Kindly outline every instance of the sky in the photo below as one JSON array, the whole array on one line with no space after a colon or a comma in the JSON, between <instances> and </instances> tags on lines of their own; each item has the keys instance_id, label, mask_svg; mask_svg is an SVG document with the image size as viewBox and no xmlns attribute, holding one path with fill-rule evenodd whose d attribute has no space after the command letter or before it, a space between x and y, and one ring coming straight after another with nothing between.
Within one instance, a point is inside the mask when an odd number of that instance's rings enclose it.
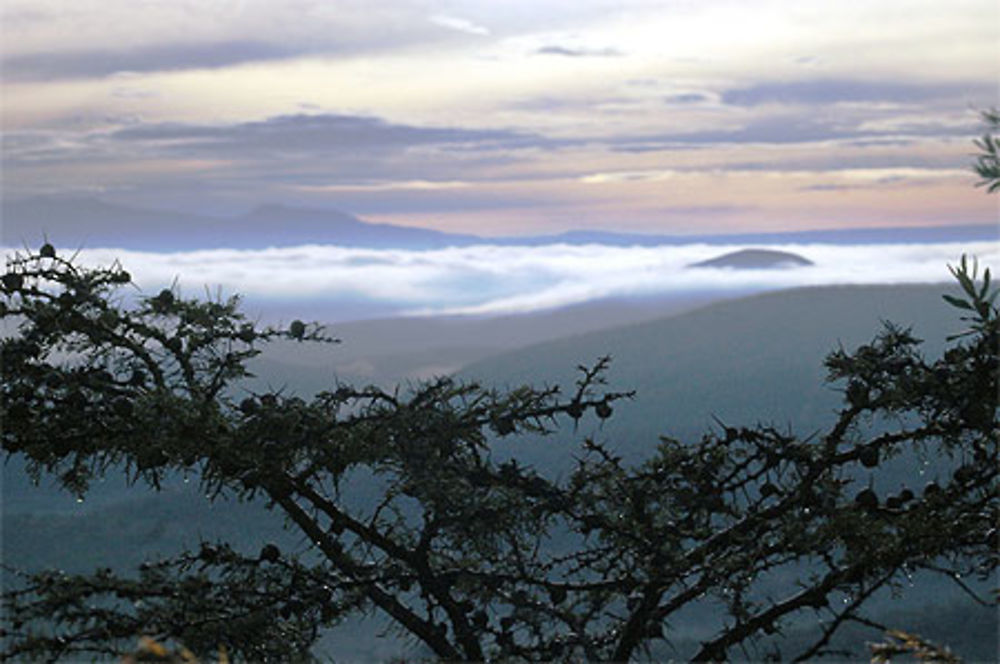
<instances>
[{"instance_id":1,"label":"sky","mask_svg":"<svg viewBox=\"0 0 1000 664\"><path fill-rule=\"evenodd\" d=\"M373 220L485 235L541 233L593 228L684 234L884 226L922 226L997 222L997 199L974 187L971 140L982 130L977 111L1000 104L1000 5L993 0L661 0L488 1L268 0L4 0L0 17L0 65L2 69L2 195L11 198L38 195L95 195L111 202L211 213L239 213L264 203L336 208Z\"/></svg>"}]
</instances>

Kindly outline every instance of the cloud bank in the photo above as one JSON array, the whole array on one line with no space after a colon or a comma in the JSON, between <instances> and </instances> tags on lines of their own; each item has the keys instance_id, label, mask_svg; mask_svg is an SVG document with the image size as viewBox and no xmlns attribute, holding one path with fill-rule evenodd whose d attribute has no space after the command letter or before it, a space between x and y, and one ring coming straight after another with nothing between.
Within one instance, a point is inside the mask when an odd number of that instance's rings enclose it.
<instances>
[{"instance_id":1,"label":"cloud bank","mask_svg":"<svg viewBox=\"0 0 1000 664\"><path fill-rule=\"evenodd\" d=\"M82 250L78 260L82 265L107 264L118 258L144 293L153 293L178 279L182 292L192 295L219 288L225 294L239 293L254 301L287 304L316 301L367 303L380 310L411 314L471 314L486 315L536 311L611 297L656 297L708 291L755 291L813 285L941 282L949 279L946 267L964 253L975 254L984 265L1000 266L1000 249L995 242L840 246L820 244L786 245L770 247L796 253L814 262L813 266L794 269L741 270L686 267L692 263L744 248L698 244L654 247L611 247L602 245L522 247L484 245L428 251L356 249L317 245L252 251L220 250L159 254L107 249Z\"/></svg>"}]
</instances>

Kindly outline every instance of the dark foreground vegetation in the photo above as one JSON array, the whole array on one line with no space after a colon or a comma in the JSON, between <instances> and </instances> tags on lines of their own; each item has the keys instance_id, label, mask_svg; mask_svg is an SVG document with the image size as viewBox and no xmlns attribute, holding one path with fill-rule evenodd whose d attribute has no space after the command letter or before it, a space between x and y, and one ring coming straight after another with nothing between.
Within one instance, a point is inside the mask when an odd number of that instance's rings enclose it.
<instances>
[{"instance_id":1,"label":"dark foreground vegetation","mask_svg":"<svg viewBox=\"0 0 1000 664\"><path fill-rule=\"evenodd\" d=\"M641 658L667 642L691 637L673 629L684 612L703 610L726 617L703 634L689 657L706 662L738 657L812 659L830 651L833 633L852 624L876 624L865 612L874 597L907 585L912 576L940 575L966 590L971 602L990 603L975 580L993 580L997 566L1000 322L989 272L964 259L953 270L960 294L944 296L961 320L940 357L927 358L908 329L888 324L869 344L829 354L825 367L844 397L831 427L804 435L767 426L719 426L694 442L663 438L638 462L624 461L607 445L587 438L563 454L576 460L568 473L548 473L493 453L496 440L549 433L591 418L606 421L630 394L607 388L607 359L582 368L574 387L495 389L445 378L404 391L336 386L307 400L281 391L240 392L247 364L270 339L330 342L321 329L295 320L285 329L258 327L241 313L237 300L200 301L166 290L152 297L135 296L123 267L85 268L45 245L39 251L11 256L2 279L3 450L25 459L30 473L54 475L66 490L82 495L104 473L120 473L156 488L176 471L192 472L209 498L264 499L308 544L293 552L270 543L248 551L225 541L204 542L195 550L145 563L132 573L102 568L90 574L5 570L3 652L7 658L66 659L127 653L141 634L213 658L220 650L249 661L307 661L322 630L352 616L377 614L442 660L619 661ZM933 483L913 473L887 489L879 474L902 458L920 458L946 473ZM808 638L776 639L802 615L819 615L821 624Z\"/></svg>"},{"instance_id":2,"label":"dark foreground vegetation","mask_svg":"<svg viewBox=\"0 0 1000 664\"><path fill-rule=\"evenodd\" d=\"M442 658L472 660L496 658L626 660L659 639L670 639L670 619L691 604L706 603L730 615L725 626L705 640L694 658L714 661L775 631L800 611L818 611L827 625L799 656L820 654L835 628L860 617L867 598L921 569L957 580L991 575L997 566L998 318L988 273L978 282L975 267L964 261L953 271L965 296L947 299L962 312L965 328L938 360L924 359L913 336L890 324L871 344L827 356L829 375L844 388L844 404L832 429L805 439L769 427L721 427L695 443L662 439L644 462L628 466L598 442L583 441L573 473L560 479L491 456L491 439L551 430L564 421L612 417L615 402L630 395L604 390L605 361L583 370L573 390L521 388L503 392L441 378L406 395L340 386L308 401L271 392L237 398L232 388L261 344L280 336L322 343L321 330L295 321L287 330L257 329L240 314L236 303L183 300L168 290L130 306L122 268L86 270L44 249L11 259L4 281L4 318L17 324L16 333L4 340L3 446L7 453L25 455L33 472L56 474L67 489L82 494L107 469L125 469L133 479L156 486L171 469L195 469L207 495L263 496L313 543L306 555L290 555L272 544L247 553L217 541L185 554L145 565L133 575L39 573L22 576L5 591L5 645L8 655L57 657L80 652L115 653L132 646L138 634L176 640L205 655L220 647L254 660L305 658L321 629L355 612L380 611ZM906 452L953 469L948 480L881 493L850 478ZM343 492L362 481L378 486L380 499L358 506Z\"/></svg>"}]
</instances>

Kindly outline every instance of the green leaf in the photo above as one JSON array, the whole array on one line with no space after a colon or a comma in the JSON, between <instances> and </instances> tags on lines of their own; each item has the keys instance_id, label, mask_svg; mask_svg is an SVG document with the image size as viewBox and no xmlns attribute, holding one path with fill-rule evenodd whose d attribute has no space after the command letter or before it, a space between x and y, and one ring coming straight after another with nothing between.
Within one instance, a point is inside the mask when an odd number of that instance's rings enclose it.
<instances>
[{"instance_id":1,"label":"green leaf","mask_svg":"<svg viewBox=\"0 0 1000 664\"><path fill-rule=\"evenodd\" d=\"M963 299L948 295L942 295L943 299L953 306L964 309L969 310L974 310L973 306L969 303Z\"/></svg>"}]
</instances>

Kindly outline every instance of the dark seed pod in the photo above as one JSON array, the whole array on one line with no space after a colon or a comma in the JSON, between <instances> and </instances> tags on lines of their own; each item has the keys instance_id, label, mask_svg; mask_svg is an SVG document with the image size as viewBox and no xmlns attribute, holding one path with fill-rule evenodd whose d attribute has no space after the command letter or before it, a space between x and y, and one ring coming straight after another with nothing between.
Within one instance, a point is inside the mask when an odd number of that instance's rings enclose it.
<instances>
[{"instance_id":1,"label":"dark seed pod","mask_svg":"<svg viewBox=\"0 0 1000 664\"><path fill-rule=\"evenodd\" d=\"M24 278L22 274L12 272L4 274L0 280L5 290L12 292L20 290L23 286L24 282Z\"/></svg>"},{"instance_id":2,"label":"dark seed pod","mask_svg":"<svg viewBox=\"0 0 1000 664\"><path fill-rule=\"evenodd\" d=\"M56 258L56 251L53 245L47 242L41 246L39 252L39 256L43 258Z\"/></svg>"},{"instance_id":3,"label":"dark seed pod","mask_svg":"<svg viewBox=\"0 0 1000 664\"><path fill-rule=\"evenodd\" d=\"M171 290L167 289L163 289L152 301L153 309L159 312L163 312L169 309L175 303L175 298Z\"/></svg>"},{"instance_id":4,"label":"dark seed pod","mask_svg":"<svg viewBox=\"0 0 1000 664\"><path fill-rule=\"evenodd\" d=\"M879 454L877 449L872 447L864 447L859 454L859 459L862 465L867 468L875 468L879 463Z\"/></svg>"},{"instance_id":5,"label":"dark seed pod","mask_svg":"<svg viewBox=\"0 0 1000 664\"><path fill-rule=\"evenodd\" d=\"M877 508L879 503L877 495L872 489L864 489L855 496L855 503L860 507L867 510L871 510Z\"/></svg>"},{"instance_id":6,"label":"dark seed pod","mask_svg":"<svg viewBox=\"0 0 1000 664\"><path fill-rule=\"evenodd\" d=\"M261 561L271 562L272 563L278 561L281 555L280 549L272 543L268 543L261 549L259 557Z\"/></svg>"},{"instance_id":7,"label":"dark seed pod","mask_svg":"<svg viewBox=\"0 0 1000 664\"><path fill-rule=\"evenodd\" d=\"M940 488L936 482L931 481L926 484L923 491L924 498L930 498L940 493Z\"/></svg>"},{"instance_id":8,"label":"dark seed pod","mask_svg":"<svg viewBox=\"0 0 1000 664\"><path fill-rule=\"evenodd\" d=\"M244 415L251 416L259 410L259 405L255 399L249 397L242 400L239 405L240 410Z\"/></svg>"},{"instance_id":9,"label":"dark seed pod","mask_svg":"<svg viewBox=\"0 0 1000 664\"><path fill-rule=\"evenodd\" d=\"M962 466L954 471L954 478L958 483L963 484L967 483L974 479L976 474L975 468L971 466Z\"/></svg>"},{"instance_id":10,"label":"dark seed pod","mask_svg":"<svg viewBox=\"0 0 1000 664\"><path fill-rule=\"evenodd\" d=\"M128 398L122 397L118 397L112 401L112 407L113 411L117 416L124 417L130 416L133 412L133 404Z\"/></svg>"},{"instance_id":11,"label":"dark seed pod","mask_svg":"<svg viewBox=\"0 0 1000 664\"><path fill-rule=\"evenodd\" d=\"M513 420L508 417L503 417L498 419L494 422L493 427L497 434L504 436L514 433L515 427Z\"/></svg>"},{"instance_id":12,"label":"dark seed pod","mask_svg":"<svg viewBox=\"0 0 1000 664\"><path fill-rule=\"evenodd\" d=\"M595 406L595 412L597 416L601 419L608 419L613 413L613 409L607 401L602 401Z\"/></svg>"},{"instance_id":13,"label":"dark seed pod","mask_svg":"<svg viewBox=\"0 0 1000 664\"><path fill-rule=\"evenodd\" d=\"M907 488L903 488L899 495L899 499L904 503L908 502L914 499L914 495L913 491Z\"/></svg>"},{"instance_id":14,"label":"dark seed pod","mask_svg":"<svg viewBox=\"0 0 1000 664\"><path fill-rule=\"evenodd\" d=\"M289 327L289 333L291 337L300 340L304 337L306 329L304 322L300 320L293 320Z\"/></svg>"},{"instance_id":15,"label":"dark seed pod","mask_svg":"<svg viewBox=\"0 0 1000 664\"><path fill-rule=\"evenodd\" d=\"M581 418L584 412L584 407L578 402L574 401L574 402L568 405L566 409L567 415L568 413L575 421Z\"/></svg>"}]
</instances>

